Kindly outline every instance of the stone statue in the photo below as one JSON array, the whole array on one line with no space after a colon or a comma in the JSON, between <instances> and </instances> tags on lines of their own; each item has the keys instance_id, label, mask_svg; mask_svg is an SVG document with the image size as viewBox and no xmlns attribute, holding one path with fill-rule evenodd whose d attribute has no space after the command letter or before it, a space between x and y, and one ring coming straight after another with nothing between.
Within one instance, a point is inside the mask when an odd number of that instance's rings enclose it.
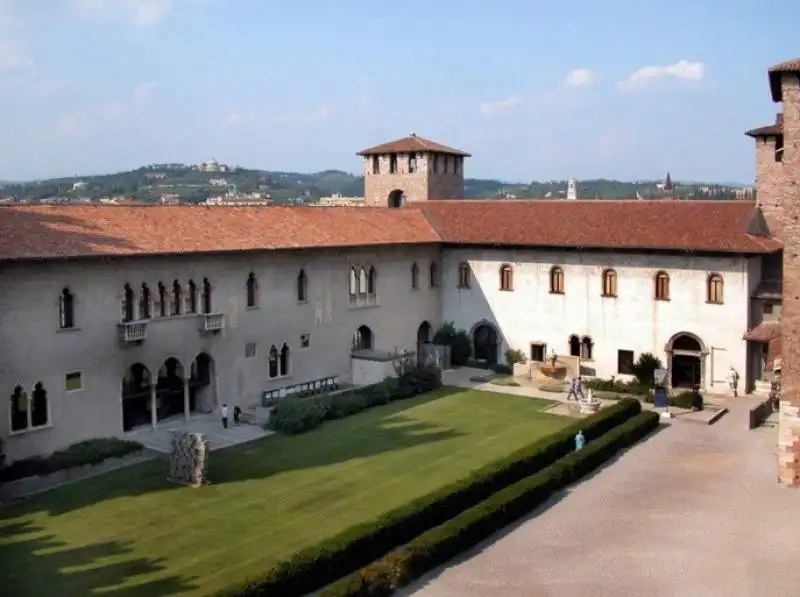
<instances>
[{"instance_id":1,"label":"stone statue","mask_svg":"<svg viewBox=\"0 0 800 597\"><path fill-rule=\"evenodd\" d=\"M172 452L170 456L170 467L169 480L176 483L198 487L206 483L206 475L209 450L207 441L201 433L194 433L173 431L172 446Z\"/></svg>"}]
</instances>

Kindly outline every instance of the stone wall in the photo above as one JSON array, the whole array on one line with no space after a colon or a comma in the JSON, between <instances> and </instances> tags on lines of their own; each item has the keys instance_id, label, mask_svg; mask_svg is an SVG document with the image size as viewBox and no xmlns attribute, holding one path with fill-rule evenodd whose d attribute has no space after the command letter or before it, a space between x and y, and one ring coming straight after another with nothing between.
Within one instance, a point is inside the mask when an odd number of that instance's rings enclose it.
<instances>
[{"instance_id":1,"label":"stone wall","mask_svg":"<svg viewBox=\"0 0 800 597\"><path fill-rule=\"evenodd\" d=\"M169 480L176 483L198 487L205 484L209 450L208 443L201 433L189 433L173 432L172 447L172 452L170 456L170 465Z\"/></svg>"},{"instance_id":2,"label":"stone wall","mask_svg":"<svg viewBox=\"0 0 800 597\"><path fill-rule=\"evenodd\" d=\"M364 163L365 202L371 207L387 207L389 195L394 191L403 191L407 202L416 202L434 199L459 199L464 197L464 160L462 159L457 173L433 172L431 154L417 154L415 173L409 171L409 154L397 154L397 171L390 174L390 155L378 156L380 171L377 175L372 172L373 156L365 156Z\"/></svg>"}]
</instances>

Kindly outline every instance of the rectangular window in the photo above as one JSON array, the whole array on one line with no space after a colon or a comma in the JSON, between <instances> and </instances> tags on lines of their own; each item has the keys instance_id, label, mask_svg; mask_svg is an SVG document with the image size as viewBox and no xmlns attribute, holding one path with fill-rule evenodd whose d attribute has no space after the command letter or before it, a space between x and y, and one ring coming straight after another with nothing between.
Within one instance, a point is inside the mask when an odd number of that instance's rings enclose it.
<instances>
[{"instance_id":1,"label":"rectangular window","mask_svg":"<svg viewBox=\"0 0 800 597\"><path fill-rule=\"evenodd\" d=\"M439 173L439 162L440 156L437 154L432 154L432 167L434 175Z\"/></svg>"},{"instance_id":2,"label":"rectangular window","mask_svg":"<svg viewBox=\"0 0 800 597\"><path fill-rule=\"evenodd\" d=\"M618 374L633 375L634 373L634 352L630 350L618 350Z\"/></svg>"},{"instance_id":3,"label":"rectangular window","mask_svg":"<svg viewBox=\"0 0 800 597\"><path fill-rule=\"evenodd\" d=\"M245 358L250 359L257 357L257 344L253 342L245 344Z\"/></svg>"},{"instance_id":4,"label":"rectangular window","mask_svg":"<svg viewBox=\"0 0 800 597\"><path fill-rule=\"evenodd\" d=\"M409 173L413 173L417 172L417 158L416 153L410 153L409 156L408 168Z\"/></svg>"},{"instance_id":5,"label":"rectangular window","mask_svg":"<svg viewBox=\"0 0 800 597\"><path fill-rule=\"evenodd\" d=\"M532 343L530 357L532 362L545 362L546 358L546 345L542 343Z\"/></svg>"},{"instance_id":6,"label":"rectangular window","mask_svg":"<svg viewBox=\"0 0 800 597\"><path fill-rule=\"evenodd\" d=\"M764 303L763 306L763 313L766 314L772 314L773 312L773 304L771 303Z\"/></svg>"},{"instance_id":7,"label":"rectangular window","mask_svg":"<svg viewBox=\"0 0 800 597\"><path fill-rule=\"evenodd\" d=\"M69 392L81 390L82 388L82 376L81 372L72 372L65 375L65 391Z\"/></svg>"},{"instance_id":8,"label":"rectangular window","mask_svg":"<svg viewBox=\"0 0 800 597\"><path fill-rule=\"evenodd\" d=\"M375 155L376 156L372 156L372 174L379 174L380 172L380 160L379 156Z\"/></svg>"},{"instance_id":9,"label":"rectangular window","mask_svg":"<svg viewBox=\"0 0 800 597\"><path fill-rule=\"evenodd\" d=\"M396 174L397 172L397 154L390 154L390 157L389 170L391 174Z\"/></svg>"},{"instance_id":10,"label":"rectangular window","mask_svg":"<svg viewBox=\"0 0 800 597\"><path fill-rule=\"evenodd\" d=\"M309 334L302 334L300 337L300 342L301 348L309 348L310 346L311 339L311 335Z\"/></svg>"}]
</instances>

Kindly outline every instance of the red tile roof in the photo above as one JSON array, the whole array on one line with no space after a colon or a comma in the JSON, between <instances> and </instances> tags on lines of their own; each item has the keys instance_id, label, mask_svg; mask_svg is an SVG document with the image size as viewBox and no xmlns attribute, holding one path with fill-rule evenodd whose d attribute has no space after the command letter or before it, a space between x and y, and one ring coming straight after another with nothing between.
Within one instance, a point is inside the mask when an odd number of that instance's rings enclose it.
<instances>
[{"instance_id":1,"label":"red tile roof","mask_svg":"<svg viewBox=\"0 0 800 597\"><path fill-rule=\"evenodd\" d=\"M782 350L782 339L781 326L780 322L763 322L747 332L743 337L744 340L768 344L766 366L769 370L773 369L777 359L780 359Z\"/></svg>"},{"instance_id":2,"label":"red tile roof","mask_svg":"<svg viewBox=\"0 0 800 597\"><path fill-rule=\"evenodd\" d=\"M783 135L783 113L777 113L775 123L746 131L745 134L752 137L771 136Z\"/></svg>"},{"instance_id":3,"label":"red tile roof","mask_svg":"<svg viewBox=\"0 0 800 597\"><path fill-rule=\"evenodd\" d=\"M130 255L302 248L321 248L426 243L437 243L441 240L421 212L386 208L338 207L120 206L0 206L0 260L61 258L100 255Z\"/></svg>"},{"instance_id":4,"label":"red tile roof","mask_svg":"<svg viewBox=\"0 0 800 597\"><path fill-rule=\"evenodd\" d=\"M432 152L465 157L472 157L467 153L420 137L413 133L410 136L359 151L357 155L363 156L376 155L383 155L393 153Z\"/></svg>"},{"instance_id":5,"label":"red tile roof","mask_svg":"<svg viewBox=\"0 0 800 597\"><path fill-rule=\"evenodd\" d=\"M585 200L451 200L412 203L407 209L418 209L425 213L444 242L472 244L627 249L695 250L754 253L772 252L781 248L781 243L769 237L747 233L758 212L754 201Z\"/></svg>"},{"instance_id":6,"label":"red tile roof","mask_svg":"<svg viewBox=\"0 0 800 597\"><path fill-rule=\"evenodd\" d=\"M782 101L782 92L781 83L783 74L786 73L800 74L800 58L796 58L788 61L777 64L770 68L768 74L773 101L778 102Z\"/></svg>"}]
</instances>

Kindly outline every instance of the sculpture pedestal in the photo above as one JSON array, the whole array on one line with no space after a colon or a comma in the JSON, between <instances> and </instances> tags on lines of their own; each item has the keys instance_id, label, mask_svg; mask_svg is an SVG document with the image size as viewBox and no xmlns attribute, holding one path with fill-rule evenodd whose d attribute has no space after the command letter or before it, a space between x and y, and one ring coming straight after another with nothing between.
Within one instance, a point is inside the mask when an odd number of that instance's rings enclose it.
<instances>
[{"instance_id":1,"label":"sculpture pedestal","mask_svg":"<svg viewBox=\"0 0 800 597\"><path fill-rule=\"evenodd\" d=\"M206 481L206 474L209 450L207 441L202 434L186 432L182 433L174 431L172 441L172 452L170 456L170 470L168 480L175 483L197 487L202 486Z\"/></svg>"}]
</instances>

